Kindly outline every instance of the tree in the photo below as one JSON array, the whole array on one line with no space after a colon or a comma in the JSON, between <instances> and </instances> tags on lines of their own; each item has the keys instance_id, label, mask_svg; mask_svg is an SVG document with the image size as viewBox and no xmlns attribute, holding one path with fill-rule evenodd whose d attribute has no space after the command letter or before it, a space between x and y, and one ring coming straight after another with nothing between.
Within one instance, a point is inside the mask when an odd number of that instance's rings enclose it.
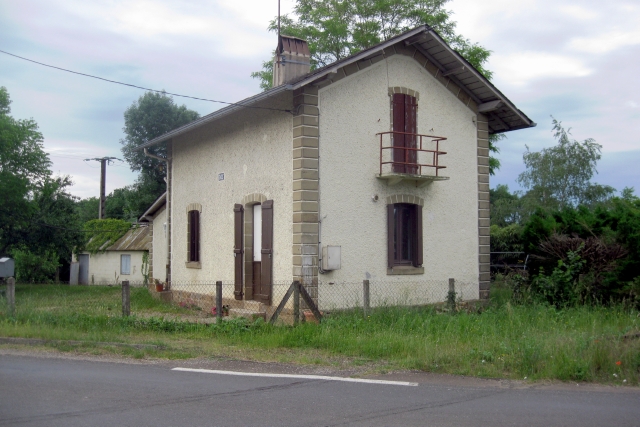
<instances>
[{"instance_id":1,"label":"tree","mask_svg":"<svg viewBox=\"0 0 640 427\"><path fill-rule=\"evenodd\" d=\"M415 27L426 24L433 28L459 53L489 80L493 74L484 67L491 52L478 44L472 42L455 32L456 23L450 19L451 12L443 8L449 0L297 0L294 10L295 19L287 15L281 16L281 33L308 40L311 57L311 66L312 70L329 64L365 49ZM251 73L251 77L258 79L262 91L272 88L273 70L273 62L270 58L262 63L262 70ZM491 135L489 148L492 153L498 153L497 142L505 136ZM489 168L491 176L501 166L497 158L491 156ZM277 18L269 22L268 31L277 32Z\"/></svg>"},{"instance_id":2,"label":"tree","mask_svg":"<svg viewBox=\"0 0 640 427\"><path fill-rule=\"evenodd\" d=\"M17 120L9 115L11 111L10 107L11 101L8 91L5 87L0 87L0 192L2 199L0 206L0 254L5 254L16 241L20 230L27 224L32 207L29 199L31 194L38 186L43 184L51 175L50 167L51 163L46 153L43 149L43 138L34 119L24 120Z\"/></svg>"},{"instance_id":3,"label":"tree","mask_svg":"<svg viewBox=\"0 0 640 427\"><path fill-rule=\"evenodd\" d=\"M562 127L562 123L552 117L554 136L558 141L557 145L544 149L539 152L531 152L528 147L523 157L526 169L518 178L518 182L528 191L527 196L537 198L542 207L560 209L570 206L585 205L591 205L609 197L616 191L611 187L591 183L590 180L597 171L596 166L601 157L601 146L590 138L580 142L570 139L570 129L566 130Z\"/></svg>"},{"instance_id":4,"label":"tree","mask_svg":"<svg viewBox=\"0 0 640 427\"><path fill-rule=\"evenodd\" d=\"M126 136L119 141L123 145L122 152L132 171L138 171L147 176L143 180L151 179L158 183L163 189L155 197L159 196L164 190L165 165L158 160L145 156L143 152L136 149L141 145L168 132L199 118L199 114L183 105L179 106L174 103L173 98L163 93L146 92L126 110L124 114L125 124L123 130ZM162 157L166 157L166 147L163 143L150 148L149 152Z\"/></svg>"}]
</instances>

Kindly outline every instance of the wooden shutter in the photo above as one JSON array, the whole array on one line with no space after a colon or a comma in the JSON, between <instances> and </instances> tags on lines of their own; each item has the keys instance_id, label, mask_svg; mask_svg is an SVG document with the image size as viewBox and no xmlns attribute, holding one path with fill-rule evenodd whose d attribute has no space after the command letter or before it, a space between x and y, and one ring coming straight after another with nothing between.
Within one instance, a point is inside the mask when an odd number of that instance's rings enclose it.
<instances>
[{"instance_id":1,"label":"wooden shutter","mask_svg":"<svg viewBox=\"0 0 640 427\"><path fill-rule=\"evenodd\" d=\"M262 293L264 294L271 295L271 291L273 279L272 274L273 258L273 200L268 200L262 203L262 247L261 252L262 256L261 265L261 280L263 287ZM267 285L268 293L265 290L264 285Z\"/></svg>"},{"instance_id":2,"label":"wooden shutter","mask_svg":"<svg viewBox=\"0 0 640 427\"><path fill-rule=\"evenodd\" d=\"M405 94L397 93L393 95L392 105L393 107L393 147L394 145L393 154L393 162L405 162L405 136L403 132L405 132ZM400 173L405 173L405 165L400 163L399 164L393 163L393 172Z\"/></svg>"},{"instance_id":3,"label":"wooden shutter","mask_svg":"<svg viewBox=\"0 0 640 427\"><path fill-rule=\"evenodd\" d=\"M192 217L192 233L191 235L193 251L191 257L191 261L198 262L200 261L200 212L196 210L191 211Z\"/></svg>"},{"instance_id":4,"label":"wooden shutter","mask_svg":"<svg viewBox=\"0 0 640 427\"><path fill-rule=\"evenodd\" d=\"M395 246L394 237L395 229L394 208L394 204L387 204L387 223L388 237L387 235L388 243L388 267L391 268L394 266L395 256Z\"/></svg>"},{"instance_id":5,"label":"wooden shutter","mask_svg":"<svg viewBox=\"0 0 640 427\"><path fill-rule=\"evenodd\" d=\"M243 237L244 217L243 219L244 207L240 204L234 204L234 247L233 251L234 255L234 273L235 277L234 281L235 285L234 294L236 300L242 300L243 294L243 252L244 254L243 245Z\"/></svg>"},{"instance_id":6,"label":"wooden shutter","mask_svg":"<svg viewBox=\"0 0 640 427\"><path fill-rule=\"evenodd\" d=\"M423 207L419 205L414 205L415 209L416 229L416 245L414 265L416 267L423 265L423 220L422 222L423 217L422 213Z\"/></svg>"},{"instance_id":7,"label":"wooden shutter","mask_svg":"<svg viewBox=\"0 0 640 427\"><path fill-rule=\"evenodd\" d=\"M413 134L417 134L417 105L416 98L409 95L404 95L404 122L405 132ZM405 135L404 142L406 148L417 148L416 135ZM405 162L417 164L417 151L411 150L406 150L405 158ZM405 165L405 173L417 174L417 166Z\"/></svg>"},{"instance_id":8,"label":"wooden shutter","mask_svg":"<svg viewBox=\"0 0 640 427\"><path fill-rule=\"evenodd\" d=\"M417 174L418 166L407 165L402 163L417 163L417 152L412 150L407 150L407 148L417 148L417 136L408 134L417 134L417 101L415 97L399 93L395 93L392 101L393 109L393 144L394 148L393 153L393 162L402 162L398 164L393 163L393 172Z\"/></svg>"}]
</instances>

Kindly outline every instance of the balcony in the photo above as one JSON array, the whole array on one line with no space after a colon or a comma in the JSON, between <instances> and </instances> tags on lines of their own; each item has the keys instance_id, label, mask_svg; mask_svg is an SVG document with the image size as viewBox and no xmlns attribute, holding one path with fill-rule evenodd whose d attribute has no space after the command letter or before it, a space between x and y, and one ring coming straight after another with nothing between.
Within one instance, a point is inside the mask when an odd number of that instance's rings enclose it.
<instances>
[{"instance_id":1,"label":"balcony","mask_svg":"<svg viewBox=\"0 0 640 427\"><path fill-rule=\"evenodd\" d=\"M376 178L387 181L390 186L405 182L414 182L417 188L424 186L434 181L448 180L450 178L439 174L439 170L447 168L439 163L439 156L448 153L440 151L439 144L448 138L438 136L417 134L413 133L388 131L376 134L380 136L380 168Z\"/></svg>"}]
</instances>

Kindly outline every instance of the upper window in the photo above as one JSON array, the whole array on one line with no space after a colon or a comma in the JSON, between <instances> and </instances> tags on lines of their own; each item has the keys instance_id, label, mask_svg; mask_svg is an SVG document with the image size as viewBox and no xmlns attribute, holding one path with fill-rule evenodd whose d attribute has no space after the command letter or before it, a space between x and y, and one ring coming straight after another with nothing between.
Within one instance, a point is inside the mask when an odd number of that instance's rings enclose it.
<instances>
[{"instance_id":1,"label":"upper window","mask_svg":"<svg viewBox=\"0 0 640 427\"><path fill-rule=\"evenodd\" d=\"M197 210L192 210L188 212L188 241L187 262L200 262L200 212Z\"/></svg>"},{"instance_id":2,"label":"upper window","mask_svg":"<svg viewBox=\"0 0 640 427\"><path fill-rule=\"evenodd\" d=\"M422 206L414 204L404 203L388 204L388 265L390 269L396 266L419 267L423 264L422 213Z\"/></svg>"},{"instance_id":3,"label":"upper window","mask_svg":"<svg viewBox=\"0 0 640 427\"><path fill-rule=\"evenodd\" d=\"M130 275L131 267L131 255L127 254L122 254L121 256L120 271L121 269L120 274L123 275Z\"/></svg>"},{"instance_id":4,"label":"upper window","mask_svg":"<svg viewBox=\"0 0 640 427\"><path fill-rule=\"evenodd\" d=\"M393 124L393 171L398 173L417 174L418 169L416 164L417 162L417 101L416 97L410 95L399 93L394 93L392 98Z\"/></svg>"}]
</instances>

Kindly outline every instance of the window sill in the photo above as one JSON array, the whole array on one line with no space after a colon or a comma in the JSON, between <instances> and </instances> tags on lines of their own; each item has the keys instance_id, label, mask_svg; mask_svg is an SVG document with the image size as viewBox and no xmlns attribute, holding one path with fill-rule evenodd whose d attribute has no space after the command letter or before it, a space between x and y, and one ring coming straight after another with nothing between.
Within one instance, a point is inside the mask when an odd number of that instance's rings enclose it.
<instances>
[{"instance_id":1,"label":"window sill","mask_svg":"<svg viewBox=\"0 0 640 427\"><path fill-rule=\"evenodd\" d=\"M185 262L185 264L186 268L199 269L201 269L201 262Z\"/></svg>"},{"instance_id":2,"label":"window sill","mask_svg":"<svg viewBox=\"0 0 640 427\"><path fill-rule=\"evenodd\" d=\"M387 275L417 275L424 274L424 267L402 266L395 266L387 269Z\"/></svg>"}]
</instances>

